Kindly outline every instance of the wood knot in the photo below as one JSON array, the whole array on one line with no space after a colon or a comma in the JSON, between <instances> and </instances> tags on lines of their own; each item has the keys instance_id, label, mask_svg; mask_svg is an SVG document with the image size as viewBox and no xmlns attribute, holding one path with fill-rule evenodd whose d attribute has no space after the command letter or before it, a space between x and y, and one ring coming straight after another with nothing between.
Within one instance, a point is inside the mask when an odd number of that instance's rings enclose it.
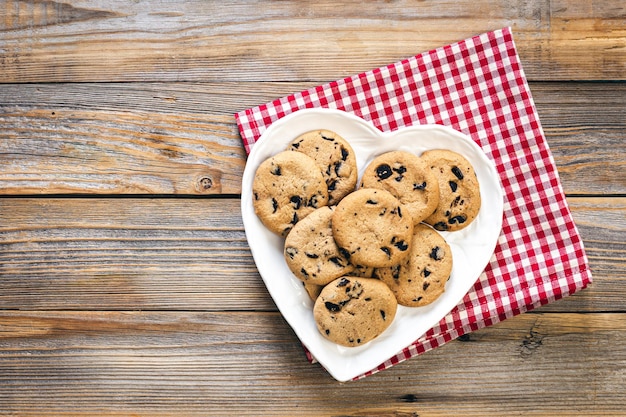
<instances>
[{"instance_id":1,"label":"wood knot","mask_svg":"<svg viewBox=\"0 0 626 417\"><path fill-rule=\"evenodd\" d=\"M206 191L210 190L213 186L213 180L209 177L205 176L198 178L198 189L201 191Z\"/></svg>"},{"instance_id":2,"label":"wood knot","mask_svg":"<svg viewBox=\"0 0 626 417\"><path fill-rule=\"evenodd\" d=\"M221 173L216 170L212 170L208 169L203 171L196 174L193 184L196 193L201 194L217 194L221 193L222 189L221 184Z\"/></svg>"},{"instance_id":3,"label":"wood knot","mask_svg":"<svg viewBox=\"0 0 626 417\"><path fill-rule=\"evenodd\" d=\"M527 357L531 355L536 351L542 346L543 336L538 332L532 329L531 329L529 333L522 342L520 346L520 353L522 357Z\"/></svg>"}]
</instances>

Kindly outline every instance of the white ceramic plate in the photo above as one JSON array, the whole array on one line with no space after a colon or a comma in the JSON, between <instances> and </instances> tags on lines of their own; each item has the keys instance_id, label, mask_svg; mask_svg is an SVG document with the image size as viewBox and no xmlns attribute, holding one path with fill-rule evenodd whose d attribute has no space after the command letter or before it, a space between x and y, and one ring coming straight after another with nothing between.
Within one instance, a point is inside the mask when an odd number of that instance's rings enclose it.
<instances>
[{"instance_id":1,"label":"white ceramic plate","mask_svg":"<svg viewBox=\"0 0 626 417\"><path fill-rule=\"evenodd\" d=\"M503 195L496 169L477 144L464 134L441 125L419 125L387 133L382 132L368 122L349 113L326 109L308 109L295 112L270 125L253 147L247 161L243 177L241 207L246 236L258 270L278 308L306 348L336 380L347 381L376 367L412 343L434 326L459 303L478 278L491 258L502 227ZM474 167L481 187L482 206L477 217L467 228L454 232L441 232L451 247L453 258L453 269L445 291L441 297L428 306L413 308L399 306L395 320L383 334L366 345L352 348L343 347L326 340L318 331L312 315L312 303L301 283L290 271L283 257L283 239L267 230L255 214L251 197L253 180L256 169L262 161L284 149L298 135L316 129L327 129L337 132L349 142L356 153L360 176L365 167L376 155L393 150L404 150L420 155L424 150L440 148L448 149L464 155Z\"/></svg>"}]
</instances>

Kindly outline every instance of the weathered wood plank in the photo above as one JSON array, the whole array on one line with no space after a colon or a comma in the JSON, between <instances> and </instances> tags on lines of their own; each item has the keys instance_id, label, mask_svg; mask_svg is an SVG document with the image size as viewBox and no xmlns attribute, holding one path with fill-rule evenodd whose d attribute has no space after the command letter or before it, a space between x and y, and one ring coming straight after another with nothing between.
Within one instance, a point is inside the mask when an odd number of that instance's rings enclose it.
<instances>
[{"instance_id":1,"label":"weathered wood plank","mask_svg":"<svg viewBox=\"0 0 626 417\"><path fill-rule=\"evenodd\" d=\"M0 116L4 123L0 149L4 162L1 177L14 179L3 193L14 194L63 193L138 194L192 194L239 193L245 155L241 142L234 129L232 117L218 116L205 117L192 114L164 115L121 112L44 110L36 110L16 113L6 113Z\"/></svg>"},{"instance_id":2,"label":"weathered wood plank","mask_svg":"<svg viewBox=\"0 0 626 417\"><path fill-rule=\"evenodd\" d=\"M203 309L211 310L248 309L275 309L258 274L244 234L238 200L198 200L54 199L0 199L0 308L119 309Z\"/></svg>"},{"instance_id":3,"label":"weathered wood plank","mask_svg":"<svg viewBox=\"0 0 626 417\"><path fill-rule=\"evenodd\" d=\"M299 342L277 313L28 312L2 311L0 315L0 407L2 414L35 415L181 415L266 415L353 416L441 416L445 415L498 416L511 413L530 416L567 415L621 415L626 398L623 388L626 362L626 318L625 314L525 314L471 334L465 342L455 341L360 381L339 384L318 366L306 362Z\"/></svg>"},{"instance_id":4,"label":"weathered wood plank","mask_svg":"<svg viewBox=\"0 0 626 417\"><path fill-rule=\"evenodd\" d=\"M68 193L99 194L239 194L245 157L233 116L234 112L313 86L309 83L188 83L130 84L11 84L0 86L0 157L3 163L0 173L0 194L12 195ZM615 155L626 155L626 118L626 83L533 83L531 87L551 150L558 166L565 191L572 194L626 194L626 158Z\"/></svg>"},{"instance_id":5,"label":"weathered wood plank","mask_svg":"<svg viewBox=\"0 0 626 417\"><path fill-rule=\"evenodd\" d=\"M129 310L137 309L180 310L275 310L254 264L244 233L238 199L62 199L0 198L0 309L97 309ZM549 307L559 311L626 311L626 305L626 223L626 198L570 198L570 203L586 247L595 281L591 287L572 298L560 301Z\"/></svg>"},{"instance_id":6,"label":"weathered wood plank","mask_svg":"<svg viewBox=\"0 0 626 417\"><path fill-rule=\"evenodd\" d=\"M155 0L139 2L91 0L75 4L56 1L2 0L0 4L0 82L23 82L231 80L265 81L280 80L331 80L387 64L468 37L507 26L512 26L521 58L529 78L538 80L601 79L624 79L626 72L626 28L623 3L618 0L605 1L598 7L587 1L582 8L575 0L536 0L520 2L476 0L427 2L400 1L390 2L345 2L340 5L330 1L309 2L189 1L174 4Z\"/></svg>"}]
</instances>

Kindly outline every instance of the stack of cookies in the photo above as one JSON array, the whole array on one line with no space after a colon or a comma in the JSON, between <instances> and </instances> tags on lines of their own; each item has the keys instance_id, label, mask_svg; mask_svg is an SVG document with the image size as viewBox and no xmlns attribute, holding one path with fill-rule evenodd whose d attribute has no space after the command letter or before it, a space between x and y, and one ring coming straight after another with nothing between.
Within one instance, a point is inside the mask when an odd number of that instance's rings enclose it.
<instances>
[{"instance_id":1,"label":"stack of cookies","mask_svg":"<svg viewBox=\"0 0 626 417\"><path fill-rule=\"evenodd\" d=\"M360 179L354 150L344 138L329 130L315 130L299 136L284 149L261 163L253 180L253 203L255 212L266 228L284 238L284 255L288 267L303 284L314 302L313 315L319 330L324 337L342 346L361 346L379 336L394 320L398 305L418 307L430 304L443 293L452 269L452 253L445 239L438 231L456 231L465 228L476 218L481 205L479 185L473 167L461 154L441 149L427 151L418 156L405 151L387 152L376 157L366 166Z\"/></svg>"}]
</instances>

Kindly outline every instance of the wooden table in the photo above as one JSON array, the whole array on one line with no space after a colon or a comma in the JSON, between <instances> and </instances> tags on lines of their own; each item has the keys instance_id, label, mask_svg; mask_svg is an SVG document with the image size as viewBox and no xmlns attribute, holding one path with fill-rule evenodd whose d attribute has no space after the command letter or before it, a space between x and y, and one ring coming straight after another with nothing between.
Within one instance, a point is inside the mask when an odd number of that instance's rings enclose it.
<instances>
[{"instance_id":1,"label":"wooden table","mask_svg":"<svg viewBox=\"0 0 626 417\"><path fill-rule=\"evenodd\" d=\"M626 10L621 0L599 2L570 0L398 2L260 1L49 1L0 0L0 415L242 415L377 416L626 415ZM307 363L299 342L268 296L248 249L240 213L240 183L246 159L233 113L287 94L396 61L430 49L510 25L577 225L581 232L594 276L594 285L578 294L474 333L361 381L339 384L318 365Z\"/></svg>"}]
</instances>

